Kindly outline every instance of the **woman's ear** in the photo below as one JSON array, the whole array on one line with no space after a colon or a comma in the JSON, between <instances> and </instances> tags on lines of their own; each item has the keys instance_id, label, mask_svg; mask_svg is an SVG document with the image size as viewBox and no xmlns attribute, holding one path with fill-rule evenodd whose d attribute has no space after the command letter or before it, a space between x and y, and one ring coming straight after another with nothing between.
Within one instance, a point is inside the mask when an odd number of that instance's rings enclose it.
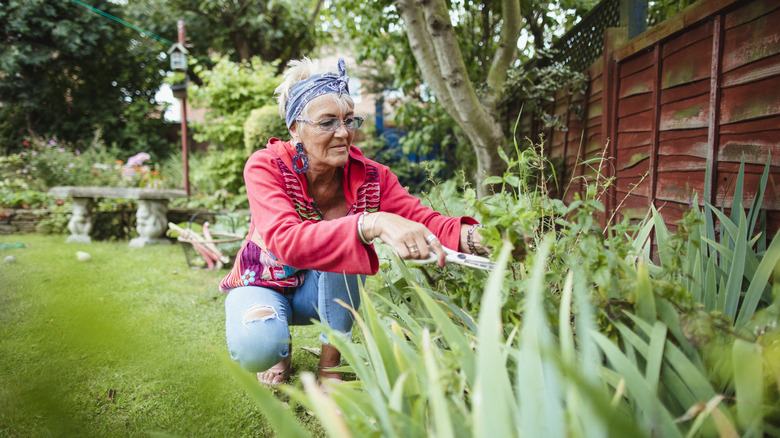
<instances>
[{"instance_id":1,"label":"woman's ear","mask_svg":"<svg viewBox=\"0 0 780 438\"><path fill-rule=\"evenodd\" d=\"M290 133L291 142L294 144L300 141L300 137L298 133L298 124L294 122L290 128L288 129L289 135Z\"/></svg>"}]
</instances>

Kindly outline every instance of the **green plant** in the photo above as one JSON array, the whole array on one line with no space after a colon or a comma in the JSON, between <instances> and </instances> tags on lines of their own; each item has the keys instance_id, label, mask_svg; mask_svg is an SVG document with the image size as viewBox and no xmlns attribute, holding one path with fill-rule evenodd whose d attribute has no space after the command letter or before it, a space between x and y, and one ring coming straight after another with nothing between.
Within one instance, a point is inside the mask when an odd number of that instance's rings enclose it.
<instances>
[{"instance_id":1,"label":"green plant","mask_svg":"<svg viewBox=\"0 0 780 438\"><path fill-rule=\"evenodd\" d=\"M62 235L68 233L67 227L72 213L72 206L70 202L62 202L62 204L49 205L47 208L47 214L42 216L36 227L36 232L46 235Z\"/></svg>"},{"instance_id":2,"label":"green plant","mask_svg":"<svg viewBox=\"0 0 780 438\"><path fill-rule=\"evenodd\" d=\"M660 212L652 210L639 225L624 220L602 230L596 216L604 210L597 197L610 184L593 161L594 175L580 198L568 206L554 200L539 185L527 184L529 177L545 182L543 157L532 150L507 160L510 172L495 182L509 189L469 207L483 214L484 234L495 249L498 269L485 278L463 273L457 268L410 270L397 259L384 277L386 286L376 294L364 293L361 310L356 316L360 334L358 343L333 339L359 380L338 386L324 399L311 378L302 378L304 390L284 386L281 390L318 415L329 436L678 436L774 436L780 433L780 342L780 282L770 283L771 272L780 277L780 238L774 238L765 250L747 251L760 241L747 217L757 217L765 182L747 215L740 205L742 176L738 177L732 219L708 206L722 224L719 243L706 237L708 221L699 209L692 209L677 236L669 234ZM278 409L278 401L265 390L251 389L263 409ZM511 256L515 248L525 244L530 236L527 257ZM658 248L658 265L651 257L654 243ZM717 288L701 287L717 283Z\"/></svg>"},{"instance_id":3,"label":"green plant","mask_svg":"<svg viewBox=\"0 0 780 438\"><path fill-rule=\"evenodd\" d=\"M573 71L570 67L553 62L557 51L552 50L542 51L534 61L522 64L509 71L508 78L504 85L503 104L508 105L520 95L523 100L522 111L528 112L543 122L543 129L552 129L564 131L568 130L561 115L555 115L551 104L555 101L556 95L560 90L565 90L567 98L575 94L584 94L588 85L587 76L581 72ZM581 118L584 116L582 105L570 105L568 109Z\"/></svg>"},{"instance_id":4,"label":"green plant","mask_svg":"<svg viewBox=\"0 0 780 438\"><path fill-rule=\"evenodd\" d=\"M242 148L221 151L220 153L211 153L198 156L193 154L191 168L191 181L199 193L217 203L222 203L222 208L233 207L248 204L243 177L243 170L248 158L246 151Z\"/></svg>"},{"instance_id":5,"label":"green plant","mask_svg":"<svg viewBox=\"0 0 780 438\"><path fill-rule=\"evenodd\" d=\"M254 151L264 148L270 138L284 138L288 135L286 124L279 114L279 110L277 105L266 105L266 106L252 110L243 125L244 133L244 145L246 149L247 155L251 155Z\"/></svg>"},{"instance_id":6,"label":"green plant","mask_svg":"<svg viewBox=\"0 0 780 438\"><path fill-rule=\"evenodd\" d=\"M47 206L54 202L54 197L36 190L31 190L28 185L24 180L17 178L11 179L7 178L4 180L0 180L0 207L11 208L38 208Z\"/></svg>"},{"instance_id":7,"label":"green plant","mask_svg":"<svg viewBox=\"0 0 780 438\"><path fill-rule=\"evenodd\" d=\"M227 57L218 57L213 60L215 64L211 70L206 70L200 65L194 69L204 83L200 86L193 85L190 94L192 104L200 108L208 109L203 123L194 123L195 139L199 141L210 141L214 147L221 147L231 151L244 150L244 124L253 109L273 104L273 92L279 82L275 66L255 58L248 62L230 62Z\"/></svg>"},{"instance_id":8,"label":"green plant","mask_svg":"<svg viewBox=\"0 0 780 438\"><path fill-rule=\"evenodd\" d=\"M0 164L0 176L20 181L27 185L30 190L45 191L52 187L64 185L83 186L147 187L160 188L168 188L166 176L159 171L159 165L150 162L150 154L143 152L127 157L127 164L122 160L127 154L113 147L106 147L101 141L96 141L89 146L85 147L70 143L62 143L55 139L32 138L24 141L22 151L4 158Z\"/></svg>"}]
</instances>

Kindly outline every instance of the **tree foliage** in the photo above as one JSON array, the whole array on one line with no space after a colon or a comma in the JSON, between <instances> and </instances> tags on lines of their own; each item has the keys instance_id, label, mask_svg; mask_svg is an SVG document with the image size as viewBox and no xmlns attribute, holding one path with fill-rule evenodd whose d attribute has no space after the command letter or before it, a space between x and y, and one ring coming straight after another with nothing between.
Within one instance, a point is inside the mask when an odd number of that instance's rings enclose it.
<instances>
[{"instance_id":1,"label":"tree foliage","mask_svg":"<svg viewBox=\"0 0 780 438\"><path fill-rule=\"evenodd\" d=\"M392 60L396 64L394 86L413 98L408 105L423 103L433 111L433 106L442 104L454 122L448 127L455 137L470 144L477 159L478 168L474 175L478 181L485 175L499 175L504 170L497 150L506 144L500 124L497 105L508 70L529 57L518 49L518 38L525 33L533 35L534 52L547 48L553 39L554 31L571 24L594 0L559 1L515 0L473 2L468 0L454 1L434 0L423 2L400 0L384 0L365 4L349 0L332 9L334 27L345 30L349 37L357 41L357 58L379 64Z\"/></svg>"},{"instance_id":2,"label":"tree foliage","mask_svg":"<svg viewBox=\"0 0 780 438\"><path fill-rule=\"evenodd\" d=\"M6 151L20 148L23 137L35 134L71 142L93 139L97 131L106 143L117 145L131 153L142 150L158 155L165 152L164 124L154 96L162 81L161 69L165 66L159 55L164 48L156 41L73 2L51 2L43 0L9 0L0 2L0 38L5 42L0 48L0 142ZM122 15L121 6L106 0L93 1L94 7L112 15Z\"/></svg>"},{"instance_id":3,"label":"tree foliage","mask_svg":"<svg viewBox=\"0 0 780 438\"><path fill-rule=\"evenodd\" d=\"M254 58L249 62L232 62L226 57L215 57L213 68L209 70L197 66L196 71L203 81L202 86L192 86L191 103L196 107L207 109L203 123L193 123L196 130L195 138L199 141L209 141L215 146L233 150L244 149L244 136L243 127L252 110L274 104L273 93L280 80L275 76L276 66L265 62L258 58Z\"/></svg>"},{"instance_id":4,"label":"tree foliage","mask_svg":"<svg viewBox=\"0 0 780 438\"><path fill-rule=\"evenodd\" d=\"M184 20L186 27L187 43L192 54L202 62L208 63L210 56L216 53L226 56L233 61L247 61L256 56L267 62L293 59L309 53L315 46L316 24L323 0L240 0L236 1L208 0L193 1L187 0L141 0L127 3L129 12L138 22L163 35L177 35L177 20Z\"/></svg>"}]
</instances>

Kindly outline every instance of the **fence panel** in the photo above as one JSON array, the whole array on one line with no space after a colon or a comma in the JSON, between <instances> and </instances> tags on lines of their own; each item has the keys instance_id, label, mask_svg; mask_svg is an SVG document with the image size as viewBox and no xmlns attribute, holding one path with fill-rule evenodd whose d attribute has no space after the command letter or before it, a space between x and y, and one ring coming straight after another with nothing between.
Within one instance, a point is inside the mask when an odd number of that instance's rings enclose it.
<instances>
[{"instance_id":1,"label":"fence panel","mask_svg":"<svg viewBox=\"0 0 780 438\"><path fill-rule=\"evenodd\" d=\"M595 174L596 170L573 166L577 162L598 156L610 141L610 158L616 181L612 197L605 204L624 217L642 218L651 204L665 211L664 217L669 228L677 229L675 223L690 207L696 193L703 203L705 191L710 194L709 201L720 207L731 205L739 163L744 157L746 168L744 196L749 202L756 192L765 163L771 158L770 180L763 203L771 236L780 228L780 70L780 2L760 0L701 0L665 22L612 50L607 50L586 69L589 81L585 96L572 96L558 92L555 103L549 110L562 117L569 131L546 132L549 156L564 164L563 186L569 189L560 195L569 202L580 188L576 178ZM526 114L523 134L535 136L541 131L533 114ZM582 108L581 115L573 115L571 109L574 102ZM708 165L713 179L704 181Z\"/></svg>"}]
</instances>

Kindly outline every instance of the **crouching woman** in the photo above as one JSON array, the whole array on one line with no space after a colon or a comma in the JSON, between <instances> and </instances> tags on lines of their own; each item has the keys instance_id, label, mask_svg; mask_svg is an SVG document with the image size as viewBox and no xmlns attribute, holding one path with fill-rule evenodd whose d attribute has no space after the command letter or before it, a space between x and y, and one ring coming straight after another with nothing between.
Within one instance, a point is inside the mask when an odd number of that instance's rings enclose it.
<instances>
[{"instance_id":1,"label":"crouching woman","mask_svg":"<svg viewBox=\"0 0 780 438\"><path fill-rule=\"evenodd\" d=\"M246 369L256 373L261 382L272 385L286 381L290 376L291 353L290 326L320 321L343 336L349 336L354 321L351 312L336 301L342 301L357 310L360 304L359 282L378 271L378 259L372 243L378 237L403 259L423 259L434 253L441 267L445 263L443 245L462 252L480 248L481 237L472 225L477 221L468 217L446 217L424 206L404 189L389 168L367 158L351 142L364 120L355 115L343 60L339 60L336 71L328 71L321 62L304 59L290 63L276 92L282 117L286 122L290 137L289 142L271 138L264 149L257 151L248 159L243 173L251 211L251 222L247 238L236 258L233 268L220 284L221 291L226 292L226 338L231 357ZM323 333L319 372L320 380L340 380L342 375L329 369L340 365L340 355Z\"/></svg>"}]
</instances>

